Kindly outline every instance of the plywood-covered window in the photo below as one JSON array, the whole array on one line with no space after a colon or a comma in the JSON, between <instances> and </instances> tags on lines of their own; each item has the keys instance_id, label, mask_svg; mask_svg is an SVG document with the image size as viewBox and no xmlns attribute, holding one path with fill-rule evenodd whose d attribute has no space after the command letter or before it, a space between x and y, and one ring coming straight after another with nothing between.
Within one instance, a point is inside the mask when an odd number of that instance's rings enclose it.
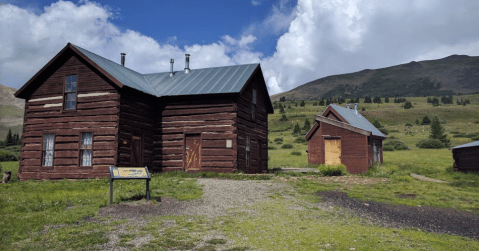
<instances>
[{"instance_id":1,"label":"plywood-covered window","mask_svg":"<svg viewBox=\"0 0 479 251\"><path fill-rule=\"evenodd\" d=\"M64 102L64 109L67 110L75 110L76 108L77 87L77 75L70 75L66 77Z\"/></svg>"},{"instance_id":2,"label":"plywood-covered window","mask_svg":"<svg viewBox=\"0 0 479 251\"><path fill-rule=\"evenodd\" d=\"M85 132L81 133L80 153L80 162L81 166L91 166L92 164L92 132Z\"/></svg>"},{"instance_id":3,"label":"plywood-covered window","mask_svg":"<svg viewBox=\"0 0 479 251\"><path fill-rule=\"evenodd\" d=\"M53 162L54 142L54 134L45 134L43 139L42 158L42 166L53 166Z\"/></svg>"},{"instance_id":4,"label":"plywood-covered window","mask_svg":"<svg viewBox=\"0 0 479 251\"><path fill-rule=\"evenodd\" d=\"M246 145L245 149L246 151L245 155L246 163L246 167L249 167L250 163L250 137L248 136L246 136Z\"/></svg>"}]
</instances>

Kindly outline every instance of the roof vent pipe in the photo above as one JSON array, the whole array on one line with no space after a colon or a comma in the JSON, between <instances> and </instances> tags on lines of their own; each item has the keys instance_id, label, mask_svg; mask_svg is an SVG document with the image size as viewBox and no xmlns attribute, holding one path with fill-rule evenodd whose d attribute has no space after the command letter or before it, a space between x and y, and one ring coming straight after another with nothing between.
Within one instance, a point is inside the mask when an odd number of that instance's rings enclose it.
<instances>
[{"instance_id":1,"label":"roof vent pipe","mask_svg":"<svg viewBox=\"0 0 479 251\"><path fill-rule=\"evenodd\" d=\"M124 66L125 64L125 57L126 53L121 53L121 65Z\"/></svg>"},{"instance_id":2,"label":"roof vent pipe","mask_svg":"<svg viewBox=\"0 0 479 251\"><path fill-rule=\"evenodd\" d=\"M170 77L173 77L174 76L173 67L174 63L174 59L171 59L170 62Z\"/></svg>"},{"instance_id":3,"label":"roof vent pipe","mask_svg":"<svg viewBox=\"0 0 479 251\"><path fill-rule=\"evenodd\" d=\"M355 103L354 110L355 114L358 114L358 109L357 111L358 107L358 103Z\"/></svg>"},{"instance_id":4,"label":"roof vent pipe","mask_svg":"<svg viewBox=\"0 0 479 251\"><path fill-rule=\"evenodd\" d=\"M350 109L350 105L349 102L346 106L346 108Z\"/></svg>"},{"instance_id":5,"label":"roof vent pipe","mask_svg":"<svg viewBox=\"0 0 479 251\"><path fill-rule=\"evenodd\" d=\"M186 57L185 62L185 69L184 69L186 74L190 73L189 64L189 58L190 54L185 54Z\"/></svg>"}]
</instances>

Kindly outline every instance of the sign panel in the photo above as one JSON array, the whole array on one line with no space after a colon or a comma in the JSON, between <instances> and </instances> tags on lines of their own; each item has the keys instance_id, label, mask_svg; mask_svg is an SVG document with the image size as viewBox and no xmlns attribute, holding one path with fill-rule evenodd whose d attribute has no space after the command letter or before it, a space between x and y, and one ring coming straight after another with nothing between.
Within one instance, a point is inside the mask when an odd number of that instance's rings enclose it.
<instances>
[{"instance_id":1,"label":"sign panel","mask_svg":"<svg viewBox=\"0 0 479 251\"><path fill-rule=\"evenodd\" d=\"M110 173L112 179L150 179L151 177L146 167L111 167Z\"/></svg>"}]
</instances>

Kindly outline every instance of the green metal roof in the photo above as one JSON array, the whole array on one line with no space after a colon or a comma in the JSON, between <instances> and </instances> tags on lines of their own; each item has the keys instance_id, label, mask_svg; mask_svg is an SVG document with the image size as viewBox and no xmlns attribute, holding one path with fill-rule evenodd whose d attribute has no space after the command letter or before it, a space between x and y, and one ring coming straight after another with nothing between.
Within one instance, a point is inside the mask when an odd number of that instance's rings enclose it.
<instances>
[{"instance_id":1,"label":"green metal roof","mask_svg":"<svg viewBox=\"0 0 479 251\"><path fill-rule=\"evenodd\" d=\"M193 69L187 74L183 71L174 72L174 76L170 77L170 72L166 72L149 74L141 74L95 54L78 46L71 44L103 69L123 84L127 86L157 97L168 96L232 93L239 93L250 77L260 64L250 64L198 69Z\"/></svg>"}]
</instances>

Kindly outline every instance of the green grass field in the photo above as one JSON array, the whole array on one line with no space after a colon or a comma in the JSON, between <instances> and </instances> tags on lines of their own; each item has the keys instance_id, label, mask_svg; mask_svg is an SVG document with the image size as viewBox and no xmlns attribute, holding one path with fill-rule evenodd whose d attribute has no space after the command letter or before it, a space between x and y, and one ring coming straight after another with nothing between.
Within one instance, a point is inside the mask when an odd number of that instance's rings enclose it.
<instances>
[{"instance_id":1,"label":"green grass field","mask_svg":"<svg viewBox=\"0 0 479 251\"><path fill-rule=\"evenodd\" d=\"M415 108L403 111L397 104L360 104L359 108L365 107L364 115L368 118L377 118L389 131L396 130L387 136L393 136L410 146L411 150L384 152L384 165L371 167L368 173L346 177L370 180L376 178L382 181L363 185L358 183L324 182L316 174L282 173L271 175L250 175L205 173L197 174L175 173L154 174L150 185L153 197L167 196L182 200L201 199L202 189L197 183L197 178L248 179L258 180L267 179L284 184L284 188L275 191L270 200L240 209L232 209L232 215L209 218L197 216L167 216L144 218L149 221L139 228L128 219L114 220L99 217L98 211L109 204L109 179L17 182L18 162L0 162L2 171L12 171L12 180L7 184L0 184L0 250L96 250L98 246L109 242L113 233L118 233L118 247L133 250L375 250L479 250L479 241L464 237L426 232L415 229L398 229L381 227L338 208L323 210L317 206L321 199L314 194L319 191L339 190L356 199L414 206L418 205L449 208L479 214L479 175L472 173L457 173L452 170L452 157L450 149L418 149L414 144L429 135L429 128L415 125L416 117L421 120L423 116L437 114L448 132L473 133L479 132L479 95L470 95L471 104L466 106L436 107L425 103L426 98L410 98ZM315 114L321 113L325 106L312 106L313 101L307 101L304 108L287 101L287 105L291 104L292 109L286 109L288 121L278 121L281 116L277 109L269 118L269 146L277 149L269 149L269 168L282 167L316 167L307 163L306 143L296 142L291 129L298 122L302 128L305 118L313 121ZM114 202L121 203L136 200L144 194L144 181L123 181L116 184ZM434 183L416 180L410 177L411 172L451 183ZM454 137L449 133L452 145L466 143L472 139ZM142 238L148 240L147 244L137 247L130 243L135 239ZM416 199L400 198L399 194L416 194ZM285 144L291 144L294 148L284 149L280 147ZM414 124L407 129L405 123ZM307 132L302 131L299 138Z\"/></svg>"}]
</instances>

